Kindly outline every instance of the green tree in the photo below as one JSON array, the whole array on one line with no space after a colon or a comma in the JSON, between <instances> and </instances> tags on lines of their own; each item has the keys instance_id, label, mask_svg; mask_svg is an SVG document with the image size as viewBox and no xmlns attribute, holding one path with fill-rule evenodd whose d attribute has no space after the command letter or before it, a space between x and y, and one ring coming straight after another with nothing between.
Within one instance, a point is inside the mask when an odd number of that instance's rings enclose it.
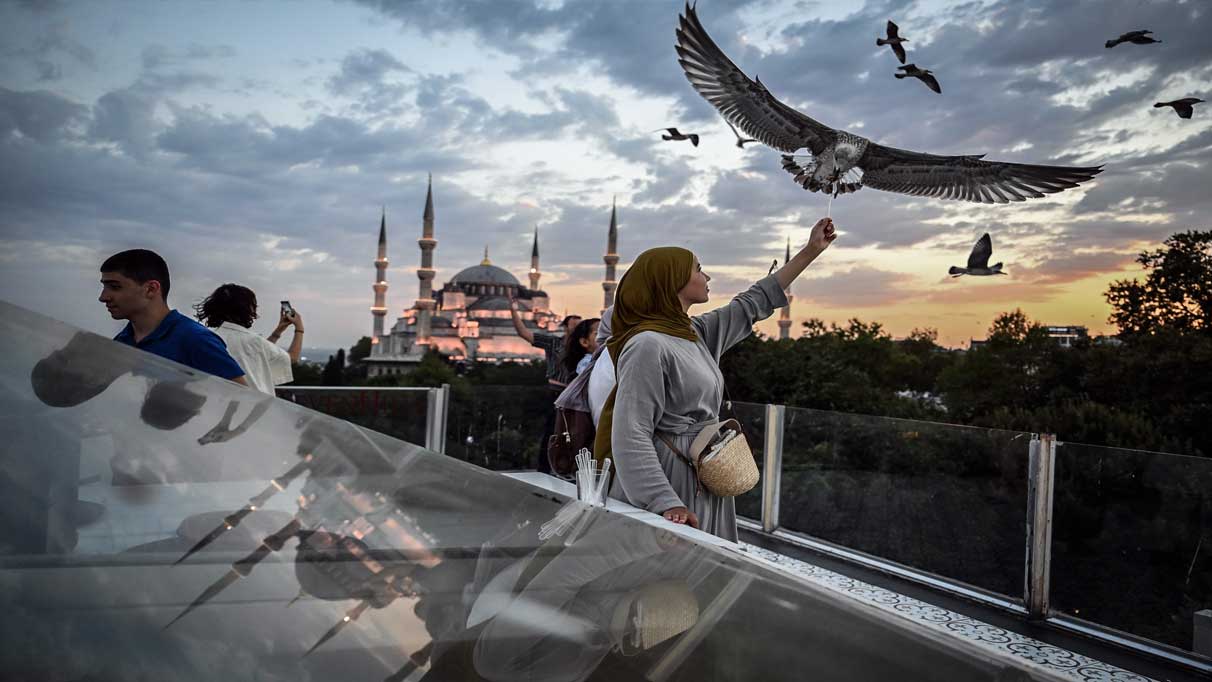
<instances>
[{"instance_id":1,"label":"green tree","mask_svg":"<svg viewBox=\"0 0 1212 682\"><path fill-rule=\"evenodd\" d=\"M343 348L338 350L336 356L330 356L324 368L321 378L323 385L328 386L338 386L345 385L345 378L344 374L345 364L345 352Z\"/></svg>"},{"instance_id":2,"label":"green tree","mask_svg":"<svg viewBox=\"0 0 1212 682\"><path fill-rule=\"evenodd\" d=\"M1165 249L1141 252L1137 260L1148 272L1143 282L1135 279L1115 281L1104 294L1113 309L1109 321L1127 335L1156 333L1161 328L1212 335L1212 231L1189 231L1173 235L1164 241Z\"/></svg>"},{"instance_id":3,"label":"green tree","mask_svg":"<svg viewBox=\"0 0 1212 682\"><path fill-rule=\"evenodd\" d=\"M371 354L372 340L370 336L363 336L350 348L348 357L351 364L356 364Z\"/></svg>"}]
</instances>

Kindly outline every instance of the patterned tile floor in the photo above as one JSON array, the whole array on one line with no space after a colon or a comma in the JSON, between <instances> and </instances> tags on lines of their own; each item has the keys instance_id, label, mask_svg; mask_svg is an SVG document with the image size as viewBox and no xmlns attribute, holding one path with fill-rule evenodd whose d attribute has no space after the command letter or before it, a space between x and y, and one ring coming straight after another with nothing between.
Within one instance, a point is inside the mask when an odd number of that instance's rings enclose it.
<instances>
[{"instance_id":1,"label":"patterned tile floor","mask_svg":"<svg viewBox=\"0 0 1212 682\"><path fill-rule=\"evenodd\" d=\"M1065 650L886 589L880 588L758 546L742 543L739 548L747 556L804 579L847 594L853 598L924 626L945 631L954 636L961 637L1076 680L1096 682L1150 682L1150 678Z\"/></svg>"}]
</instances>

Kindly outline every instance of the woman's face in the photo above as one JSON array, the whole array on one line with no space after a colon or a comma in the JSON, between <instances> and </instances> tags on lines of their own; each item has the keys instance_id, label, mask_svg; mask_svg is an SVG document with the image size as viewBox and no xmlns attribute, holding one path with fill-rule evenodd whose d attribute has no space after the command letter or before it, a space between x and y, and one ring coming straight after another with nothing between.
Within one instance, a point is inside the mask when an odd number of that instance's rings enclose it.
<instances>
[{"instance_id":1,"label":"woman's face","mask_svg":"<svg viewBox=\"0 0 1212 682\"><path fill-rule=\"evenodd\" d=\"M592 322L588 335L584 338L580 339L580 343L587 352L592 354L597 351L599 344L597 341L597 335L600 322Z\"/></svg>"},{"instance_id":2,"label":"woman's face","mask_svg":"<svg viewBox=\"0 0 1212 682\"><path fill-rule=\"evenodd\" d=\"M711 279L702 269L701 265L696 258L690 279L684 287L678 292L679 298L689 305L704 303L709 300L709 288L708 283Z\"/></svg>"}]
</instances>

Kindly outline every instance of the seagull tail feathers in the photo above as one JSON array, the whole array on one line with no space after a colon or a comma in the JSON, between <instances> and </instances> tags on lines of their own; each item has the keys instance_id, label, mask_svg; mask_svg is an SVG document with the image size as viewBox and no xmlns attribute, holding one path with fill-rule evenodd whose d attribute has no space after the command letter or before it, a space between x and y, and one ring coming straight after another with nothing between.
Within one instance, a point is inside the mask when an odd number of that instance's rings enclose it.
<instances>
[{"instance_id":1,"label":"seagull tail feathers","mask_svg":"<svg viewBox=\"0 0 1212 682\"><path fill-rule=\"evenodd\" d=\"M964 270L956 266L951 266L949 269L948 274L955 276L959 276L965 274Z\"/></svg>"}]
</instances>

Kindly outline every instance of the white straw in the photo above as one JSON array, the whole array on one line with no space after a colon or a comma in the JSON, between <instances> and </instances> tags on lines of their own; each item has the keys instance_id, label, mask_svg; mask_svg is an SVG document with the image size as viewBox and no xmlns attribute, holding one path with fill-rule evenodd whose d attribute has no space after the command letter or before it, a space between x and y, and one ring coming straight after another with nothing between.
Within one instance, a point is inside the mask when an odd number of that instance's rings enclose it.
<instances>
[{"instance_id":1,"label":"white straw","mask_svg":"<svg viewBox=\"0 0 1212 682\"><path fill-rule=\"evenodd\" d=\"M611 466L611 459L606 458L603 463L603 467L594 492L594 504L604 504L604 488L609 477L609 473Z\"/></svg>"}]
</instances>

